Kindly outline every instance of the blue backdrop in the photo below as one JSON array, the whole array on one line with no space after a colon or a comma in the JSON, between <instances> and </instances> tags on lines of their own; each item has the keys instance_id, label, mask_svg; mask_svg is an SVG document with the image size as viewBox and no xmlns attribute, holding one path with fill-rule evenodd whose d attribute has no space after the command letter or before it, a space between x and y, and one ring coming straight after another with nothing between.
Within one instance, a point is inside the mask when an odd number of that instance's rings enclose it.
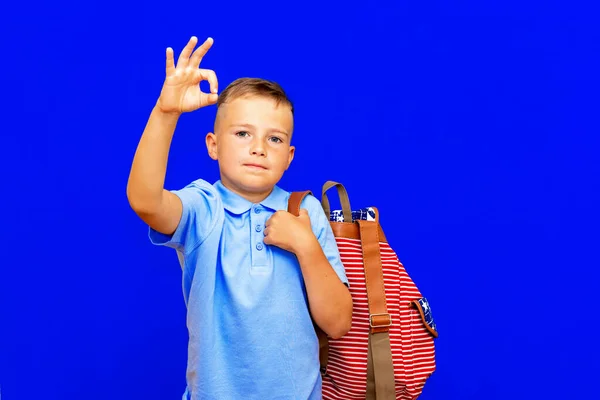
<instances>
[{"instance_id":1,"label":"blue backdrop","mask_svg":"<svg viewBox=\"0 0 600 400\"><path fill-rule=\"evenodd\" d=\"M238 76L257 76L280 81L296 104L296 159L280 185L288 190L319 190L327 179L346 184L353 207L378 206L385 234L432 307L441 337L436 342L438 369L426 385L422 399L598 399L598 247L599 161L598 87L600 38L595 11L585 4L502 2L437 2L375 1L358 3L296 2L75 2L4 4L0 13L2 112L0 151L2 218L0 245L0 395L2 399L179 399L184 388L187 336L179 266L174 252L150 245L146 228L128 206L126 184L134 151L163 82L165 47L172 46L177 56L191 35L216 40L202 66L216 70L221 89ZM207 156L203 138L212 127L214 107L183 116L174 137L166 181L168 188L179 188L198 177L213 181L218 178L217 165Z\"/></svg>"}]
</instances>

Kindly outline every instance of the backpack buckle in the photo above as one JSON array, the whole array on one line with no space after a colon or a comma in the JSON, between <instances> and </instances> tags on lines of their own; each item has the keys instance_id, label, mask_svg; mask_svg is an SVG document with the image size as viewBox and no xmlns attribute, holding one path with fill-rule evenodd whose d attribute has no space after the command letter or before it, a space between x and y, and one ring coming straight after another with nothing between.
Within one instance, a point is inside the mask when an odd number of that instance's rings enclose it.
<instances>
[{"instance_id":1,"label":"backpack buckle","mask_svg":"<svg viewBox=\"0 0 600 400\"><path fill-rule=\"evenodd\" d=\"M390 327L392 324L392 319L390 314L388 313L380 313L378 314L370 314L369 321L371 329L372 328L381 328ZM373 317L387 317L388 322L387 324L383 323L375 323L373 319Z\"/></svg>"}]
</instances>

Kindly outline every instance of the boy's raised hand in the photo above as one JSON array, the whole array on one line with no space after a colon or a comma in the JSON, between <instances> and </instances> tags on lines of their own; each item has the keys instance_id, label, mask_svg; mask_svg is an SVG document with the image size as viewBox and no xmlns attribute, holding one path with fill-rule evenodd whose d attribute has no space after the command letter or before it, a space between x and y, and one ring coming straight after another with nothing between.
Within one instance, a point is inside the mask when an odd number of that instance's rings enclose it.
<instances>
[{"instance_id":1,"label":"boy's raised hand","mask_svg":"<svg viewBox=\"0 0 600 400\"><path fill-rule=\"evenodd\" d=\"M198 40L194 35L182 51L175 67L173 49L169 47L166 52L166 77L157 105L160 110L166 113L174 113L179 114L193 111L205 106L211 105L217 102L218 81L215 72L211 70L199 68L202 59L213 44L213 39L209 38L193 52ZM205 93L200 90L200 84L201 80L207 80L210 85L211 93Z\"/></svg>"}]
</instances>

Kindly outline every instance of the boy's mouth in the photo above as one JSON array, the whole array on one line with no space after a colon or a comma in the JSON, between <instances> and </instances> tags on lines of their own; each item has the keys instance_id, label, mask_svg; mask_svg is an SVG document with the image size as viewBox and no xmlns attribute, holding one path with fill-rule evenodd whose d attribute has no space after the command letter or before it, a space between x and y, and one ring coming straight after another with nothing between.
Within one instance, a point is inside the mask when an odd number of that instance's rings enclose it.
<instances>
[{"instance_id":1,"label":"boy's mouth","mask_svg":"<svg viewBox=\"0 0 600 400\"><path fill-rule=\"evenodd\" d=\"M267 168L264 166L259 164L251 163L246 163L248 164L244 164L244 166L254 169L266 170Z\"/></svg>"}]
</instances>

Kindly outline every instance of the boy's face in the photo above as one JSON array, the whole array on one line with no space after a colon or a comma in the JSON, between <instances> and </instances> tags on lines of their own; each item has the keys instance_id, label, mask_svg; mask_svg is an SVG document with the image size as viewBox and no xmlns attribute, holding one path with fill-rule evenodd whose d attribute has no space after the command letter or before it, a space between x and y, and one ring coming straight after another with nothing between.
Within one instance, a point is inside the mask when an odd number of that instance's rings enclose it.
<instances>
[{"instance_id":1,"label":"boy's face","mask_svg":"<svg viewBox=\"0 0 600 400\"><path fill-rule=\"evenodd\" d=\"M293 116L289 106L282 103L278 107L274 100L266 97L253 96L233 99L219 108L215 123L215 134L209 133L205 139L210 157L219 162L221 181L229 189L253 202L259 202L267 196L289 166L293 158L295 149L290 144L293 127Z\"/></svg>"}]
</instances>

